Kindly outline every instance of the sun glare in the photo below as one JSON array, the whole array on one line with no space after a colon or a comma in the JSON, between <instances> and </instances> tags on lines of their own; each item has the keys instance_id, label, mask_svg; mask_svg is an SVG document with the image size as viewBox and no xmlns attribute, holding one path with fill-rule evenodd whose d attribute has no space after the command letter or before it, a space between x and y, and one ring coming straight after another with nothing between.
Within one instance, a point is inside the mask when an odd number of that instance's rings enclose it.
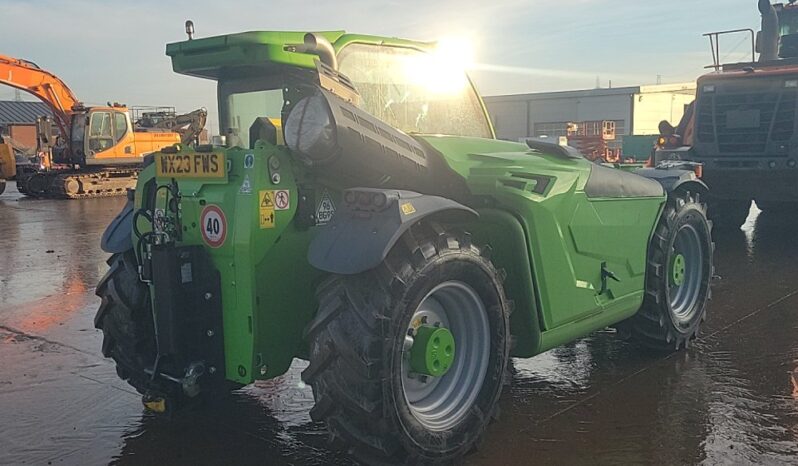
<instances>
[{"instance_id":1,"label":"sun glare","mask_svg":"<svg viewBox=\"0 0 798 466\"><path fill-rule=\"evenodd\" d=\"M448 95L460 93L468 84L466 71L474 65L474 49L472 43L468 40L463 38L447 37L439 40L434 48L430 53L414 57L408 61L406 69L409 79L416 84L423 86L433 93Z\"/></svg>"}]
</instances>

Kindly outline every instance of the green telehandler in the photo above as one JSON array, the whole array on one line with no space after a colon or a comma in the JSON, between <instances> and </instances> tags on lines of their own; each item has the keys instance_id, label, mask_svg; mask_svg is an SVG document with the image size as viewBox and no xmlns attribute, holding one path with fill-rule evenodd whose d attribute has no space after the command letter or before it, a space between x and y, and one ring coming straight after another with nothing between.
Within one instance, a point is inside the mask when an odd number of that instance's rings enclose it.
<instances>
[{"instance_id":1,"label":"green telehandler","mask_svg":"<svg viewBox=\"0 0 798 466\"><path fill-rule=\"evenodd\" d=\"M713 272L711 226L706 217L706 186L689 170L647 168L631 173L592 163L571 148L536 140L525 144L497 140L481 100L465 74L432 43L329 31L325 32L251 32L174 42L166 47L176 72L217 81L220 124L227 144L190 147L176 145L149 156L125 207L109 226L101 241L111 267L96 289L102 301L94 322L104 335L102 353L115 361L119 376L136 388L151 411L168 412L254 381L284 375L295 358L309 361L301 376L314 392L313 419L324 421L333 442L364 462L447 462L469 453L495 414L511 357L528 358L606 327L657 351L686 349L704 321Z\"/></svg>"}]
</instances>

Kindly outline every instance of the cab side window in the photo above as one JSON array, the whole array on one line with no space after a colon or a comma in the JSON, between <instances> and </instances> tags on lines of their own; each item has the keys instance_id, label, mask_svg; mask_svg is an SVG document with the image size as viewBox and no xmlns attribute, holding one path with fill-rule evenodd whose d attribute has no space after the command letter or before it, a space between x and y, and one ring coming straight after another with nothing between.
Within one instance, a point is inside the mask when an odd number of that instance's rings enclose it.
<instances>
[{"instance_id":1,"label":"cab side window","mask_svg":"<svg viewBox=\"0 0 798 466\"><path fill-rule=\"evenodd\" d=\"M89 150L96 152L101 152L111 148L114 144L114 140L112 134L112 120L110 112L96 112L91 115L90 123L89 142Z\"/></svg>"},{"instance_id":2,"label":"cab side window","mask_svg":"<svg viewBox=\"0 0 798 466\"><path fill-rule=\"evenodd\" d=\"M127 126L127 119L125 114L120 112L116 112L113 114L114 126L114 143L118 143L126 133L128 129Z\"/></svg>"}]
</instances>

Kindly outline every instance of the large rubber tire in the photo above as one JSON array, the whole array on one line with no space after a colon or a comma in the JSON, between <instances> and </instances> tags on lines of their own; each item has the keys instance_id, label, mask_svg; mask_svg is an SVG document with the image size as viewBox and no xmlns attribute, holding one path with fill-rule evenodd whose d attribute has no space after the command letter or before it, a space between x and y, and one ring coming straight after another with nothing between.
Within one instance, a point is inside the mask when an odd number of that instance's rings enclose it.
<instances>
[{"instance_id":1,"label":"large rubber tire","mask_svg":"<svg viewBox=\"0 0 798 466\"><path fill-rule=\"evenodd\" d=\"M473 448L496 413L509 356L509 304L502 286L502 275L464 233L445 231L441 227L417 225L400 240L383 263L374 270L351 276L331 276L318 287L319 313L304 332L310 347L310 364L302 375L303 380L312 386L315 402L311 417L326 422L332 444L346 449L357 458L366 462L415 464L420 463L450 461L463 456ZM405 338L412 317L431 293L448 283L462 283L474 291L483 304L489 341L484 343L488 355L481 384L475 381L474 398L454 423L443 429L432 429L417 417L415 405L408 401L405 385L407 376L402 373ZM460 336L455 335L457 357L466 358ZM441 384L449 377L462 377L452 369L439 379Z\"/></svg>"},{"instance_id":2,"label":"large rubber tire","mask_svg":"<svg viewBox=\"0 0 798 466\"><path fill-rule=\"evenodd\" d=\"M687 346L699 333L701 323L706 319L706 305L711 296L710 286L714 271L713 262L714 245L711 238L711 225L706 216L707 209L697 193L681 191L670 195L651 242L649 250L646 291L642 308L630 321L631 336L645 346L655 350L674 351ZM684 261L677 261L680 255Z\"/></svg>"},{"instance_id":3,"label":"large rubber tire","mask_svg":"<svg viewBox=\"0 0 798 466\"><path fill-rule=\"evenodd\" d=\"M3 194L6 188L6 181L4 180L0 180L0 195Z\"/></svg>"},{"instance_id":4,"label":"large rubber tire","mask_svg":"<svg viewBox=\"0 0 798 466\"><path fill-rule=\"evenodd\" d=\"M95 317L95 327L103 331L102 354L115 360L117 374L143 395L147 390L149 376L144 372L145 368L151 368L156 357L156 345L148 287L138 279L136 258L132 251L120 254L114 254L108 261L110 268L96 288L96 294L103 299Z\"/></svg>"},{"instance_id":5,"label":"large rubber tire","mask_svg":"<svg viewBox=\"0 0 798 466\"><path fill-rule=\"evenodd\" d=\"M741 201L711 200L708 206L708 218L713 222L713 226L717 228L726 230L731 229L739 229L745 222L749 214L751 203L750 201Z\"/></svg>"}]
</instances>

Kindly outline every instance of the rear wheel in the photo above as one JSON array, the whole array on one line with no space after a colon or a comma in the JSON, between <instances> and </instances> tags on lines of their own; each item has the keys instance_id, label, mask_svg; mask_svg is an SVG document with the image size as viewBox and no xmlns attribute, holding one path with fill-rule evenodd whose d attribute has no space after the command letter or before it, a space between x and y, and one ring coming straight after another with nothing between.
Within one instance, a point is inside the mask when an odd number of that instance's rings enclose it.
<instances>
[{"instance_id":1,"label":"rear wheel","mask_svg":"<svg viewBox=\"0 0 798 466\"><path fill-rule=\"evenodd\" d=\"M672 351L685 347L698 333L701 322L706 319L706 304L710 294L710 283L713 272L712 258L714 246L711 239L711 227L706 217L706 205L700 202L698 193L678 192L670 195L654 235L649 249L648 268L646 283L646 294L642 308L630 322L630 329L633 337L644 345L654 349Z\"/></svg>"},{"instance_id":2,"label":"rear wheel","mask_svg":"<svg viewBox=\"0 0 798 466\"><path fill-rule=\"evenodd\" d=\"M95 327L103 331L102 351L104 356L112 358L116 364L117 373L140 393L144 394L148 387L149 377L145 372L145 368L151 368L156 357L156 346L148 287L139 280L136 259L132 251L114 255L108 260L110 268L97 287L96 294L103 299L95 318Z\"/></svg>"},{"instance_id":3,"label":"rear wheel","mask_svg":"<svg viewBox=\"0 0 798 466\"><path fill-rule=\"evenodd\" d=\"M305 331L310 347L310 365L303 373L303 380L312 386L316 403L310 416L326 422L332 439L360 459L366 461L409 463L452 460L465 454L473 448L496 411L509 353L508 303L501 282L501 275L465 234L418 226L410 231L377 269L354 276L332 276L318 287L319 313Z\"/></svg>"}]
</instances>

